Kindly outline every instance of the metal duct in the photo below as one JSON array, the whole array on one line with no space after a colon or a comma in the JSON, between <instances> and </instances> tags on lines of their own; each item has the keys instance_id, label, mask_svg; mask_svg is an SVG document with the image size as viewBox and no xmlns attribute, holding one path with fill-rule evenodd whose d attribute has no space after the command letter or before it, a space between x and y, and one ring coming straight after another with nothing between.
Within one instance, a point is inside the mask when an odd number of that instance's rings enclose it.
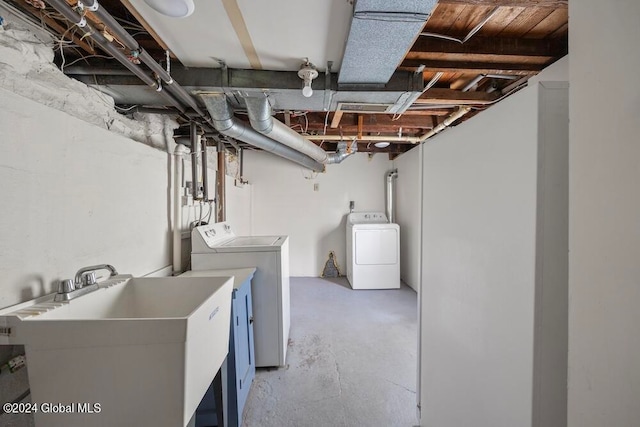
<instances>
[{"instance_id":1,"label":"metal duct","mask_svg":"<svg viewBox=\"0 0 640 427\"><path fill-rule=\"evenodd\" d=\"M396 168L386 174L386 212L389 223L394 223L393 194L393 180L398 177L398 172Z\"/></svg>"},{"instance_id":2,"label":"metal duct","mask_svg":"<svg viewBox=\"0 0 640 427\"><path fill-rule=\"evenodd\" d=\"M214 126L218 132L289 160L299 164L309 169L319 172L324 171L324 166L310 157L271 139L257 132L249 126L239 121L235 118L224 94L201 94L200 96L204 102L213 120Z\"/></svg>"},{"instance_id":3,"label":"metal duct","mask_svg":"<svg viewBox=\"0 0 640 427\"><path fill-rule=\"evenodd\" d=\"M436 0L397 0L393 1L377 0L358 0L355 5L350 28L338 80L338 85L353 84L375 84L382 85L386 84L420 33L436 4Z\"/></svg>"},{"instance_id":4,"label":"metal duct","mask_svg":"<svg viewBox=\"0 0 640 427\"><path fill-rule=\"evenodd\" d=\"M334 153L328 153L311 141L299 134L283 123L273 118L271 108L267 97L244 97L246 104L251 126L258 132L294 150L312 158L316 161L325 164L335 164L340 162L353 153L349 153L346 149L342 152Z\"/></svg>"}]
</instances>

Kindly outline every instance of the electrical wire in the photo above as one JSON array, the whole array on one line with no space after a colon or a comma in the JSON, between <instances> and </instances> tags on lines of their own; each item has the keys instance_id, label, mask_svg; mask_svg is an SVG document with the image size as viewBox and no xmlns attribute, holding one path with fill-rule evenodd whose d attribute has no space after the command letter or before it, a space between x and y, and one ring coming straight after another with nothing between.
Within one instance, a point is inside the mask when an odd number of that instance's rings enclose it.
<instances>
[{"instance_id":1,"label":"electrical wire","mask_svg":"<svg viewBox=\"0 0 640 427\"><path fill-rule=\"evenodd\" d=\"M329 112L330 112L328 109L325 115L324 126L323 131L323 135L326 135L326 131L328 124L328 120Z\"/></svg>"},{"instance_id":2,"label":"electrical wire","mask_svg":"<svg viewBox=\"0 0 640 427\"><path fill-rule=\"evenodd\" d=\"M214 201L212 200L211 200L207 203L209 203L209 213L207 219L207 223L210 223L211 218L213 211L213 205Z\"/></svg>"},{"instance_id":3,"label":"electrical wire","mask_svg":"<svg viewBox=\"0 0 640 427\"><path fill-rule=\"evenodd\" d=\"M111 60L116 58L114 58L106 55L93 54L95 55L86 55L76 59L66 65L68 67L82 60L86 60L88 58L97 57ZM89 64L88 60L86 64Z\"/></svg>"}]
</instances>

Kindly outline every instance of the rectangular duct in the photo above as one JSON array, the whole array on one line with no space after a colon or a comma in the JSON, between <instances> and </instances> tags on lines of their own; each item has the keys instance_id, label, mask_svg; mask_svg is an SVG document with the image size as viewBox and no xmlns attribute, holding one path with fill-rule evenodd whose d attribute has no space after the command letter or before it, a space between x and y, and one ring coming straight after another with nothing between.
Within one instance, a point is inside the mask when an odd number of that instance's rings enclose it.
<instances>
[{"instance_id":1,"label":"rectangular duct","mask_svg":"<svg viewBox=\"0 0 640 427\"><path fill-rule=\"evenodd\" d=\"M338 85L348 85L371 84L383 85L387 83L421 31L437 2L436 0L398 0L394 1L376 0L358 0L355 5L349 34L346 45L338 80Z\"/></svg>"}]
</instances>

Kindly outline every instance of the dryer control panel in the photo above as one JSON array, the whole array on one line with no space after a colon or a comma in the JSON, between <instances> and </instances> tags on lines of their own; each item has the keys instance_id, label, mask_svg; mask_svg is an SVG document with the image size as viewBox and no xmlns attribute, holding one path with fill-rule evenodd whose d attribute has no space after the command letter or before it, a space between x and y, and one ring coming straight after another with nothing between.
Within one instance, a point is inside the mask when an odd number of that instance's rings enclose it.
<instances>
[{"instance_id":1,"label":"dryer control panel","mask_svg":"<svg viewBox=\"0 0 640 427\"><path fill-rule=\"evenodd\" d=\"M388 220L385 214L381 212L356 212L348 215L348 224L373 224L388 223Z\"/></svg>"}]
</instances>

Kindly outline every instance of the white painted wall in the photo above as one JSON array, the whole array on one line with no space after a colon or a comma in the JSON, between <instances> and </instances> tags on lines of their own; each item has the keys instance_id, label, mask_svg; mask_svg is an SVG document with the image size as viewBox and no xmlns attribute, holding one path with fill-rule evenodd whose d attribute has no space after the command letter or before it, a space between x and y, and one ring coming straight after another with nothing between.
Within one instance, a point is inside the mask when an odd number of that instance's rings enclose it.
<instances>
[{"instance_id":1,"label":"white painted wall","mask_svg":"<svg viewBox=\"0 0 640 427\"><path fill-rule=\"evenodd\" d=\"M252 232L256 235L274 235L285 234L290 236L291 276L320 276L329 252L334 250L342 275L345 271L346 215L349 211L349 200L355 201L355 211L375 210L384 212L385 206L385 173L392 168L392 163L386 155L376 155L371 158L366 154L358 153L337 165L328 165L326 173L315 174L291 162L267 153L246 150L244 174L252 185ZM314 191L314 184L318 184L318 191Z\"/></svg>"},{"instance_id":2,"label":"white painted wall","mask_svg":"<svg viewBox=\"0 0 640 427\"><path fill-rule=\"evenodd\" d=\"M566 381L566 349L567 155L568 131L567 92L564 88L564 108L547 111L554 122L546 121L539 126L539 87L535 84L457 127L446 131L426 143L423 148L423 234L421 312L421 425L443 427L562 426L567 404L562 405ZM554 153L547 162L544 151L564 147L564 156ZM541 260L558 260L552 270ZM552 144L539 151L539 144L546 140ZM549 300L542 298L548 291L557 298ZM547 399L551 392L557 400ZM558 155L565 160L554 162Z\"/></svg>"},{"instance_id":3,"label":"white painted wall","mask_svg":"<svg viewBox=\"0 0 640 427\"><path fill-rule=\"evenodd\" d=\"M252 186L249 184L236 184L237 180L227 175L225 183L226 211L226 220L233 228L237 235L252 235L251 222L251 204Z\"/></svg>"},{"instance_id":4,"label":"white painted wall","mask_svg":"<svg viewBox=\"0 0 640 427\"><path fill-rule=\"evenodd\" d=\"M640 296L640 166L640 91L635 83L640 63L637 46L640 41L640 2L633 0L606 2L594 0L570 1L570 50L571 60L570 119L570 243L569 390L569 427L598 427L602 426L633 427L640 425Z\"/></svg>"},{"instance_id":5,"label":"white painted wall","mask_svg":"<svg viewBox=\"0 0 640 427\"><path fill-rule=\"evenodd\" d=\"M52 280L71 277L79 267L100 263L112 263L120 272L143 275L171 264L170 255L169 160L167 154L95 126L0 88L0 151L0 200L0 274L0 308L53 291Z\"/></svg>"},{"instance_id":6,"label":"white painted wall","mask_svg":"<svg viewBox=\"0 0 640 427\"><path fill-rule=\"evenodd\" d=\"M393 160L394 165L398 170L398 176L395 189L395 208L396 222L400 225L401 243L401 279L416 291L420 289L421 241L421 186L421 147L417 147Z\"/></svg>"}]
</instances>

